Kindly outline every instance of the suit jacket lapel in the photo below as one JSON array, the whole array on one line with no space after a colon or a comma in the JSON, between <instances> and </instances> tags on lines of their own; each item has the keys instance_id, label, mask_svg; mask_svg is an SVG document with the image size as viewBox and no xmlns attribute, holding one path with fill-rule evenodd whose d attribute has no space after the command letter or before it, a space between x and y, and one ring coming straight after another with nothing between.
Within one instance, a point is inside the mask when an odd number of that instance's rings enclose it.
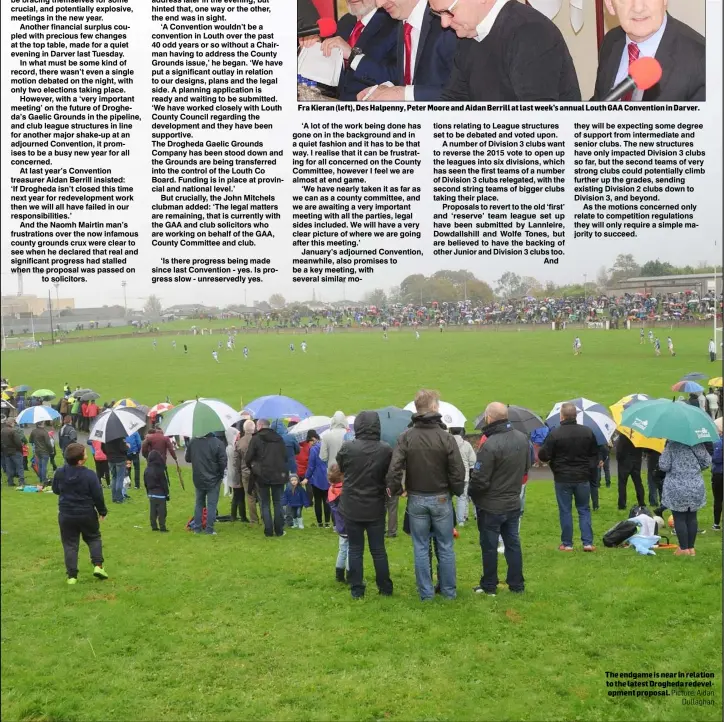
<instances>
[{"instance_id":1,"label":"suit jacket lapel","mask_svg":"<svg viewBox=\"0 0 724 722\"><path fill-rule=\"evenodd\" d=\"M662 78L657 84L644 93L643 101L652 101L657 99L662 95L671 74L674 70L674 54L676 43L676 34L675 21L669 16L667 16L667 25L658 47L655 57L659 62L662 68Z\"/></svg>"},{"instance_id":2,"label":"suit jacket lapel","mask_svg":"<svg viewBox=\"0 0 724 722\"><path fill-rule=\"evenodd\" d=\"M424 16L417 48L417 52L415 60L413 79L417 73L419 65L423 56L423 49L428 36L432 28L432 22L437 19L432 14L428 4Z\"/></svg>"},{"instance_id":3,"label":"suit jacket lapel","mask_svg":"<svg viewBox=\"0 0 724 722\"><path fill-rule=\"evenodd\" d=\"M621 61L621 58L626 46L626 35L622 30L620 38L615 41L612 47L605 71L604 86L602 90L605 96L613 87Z\"/></svg>"},{"instance_id":4,"label":"suit jacket lapel","mask_svg":"<svg viewBox=\"0 0 724 722\"><path fill-rule=\"evenodd\" d=\"M372 41L375 35L379 32L381 24L381 19L380 10L377 10L361 33L358 43L361 49L365 50Z\"/></svg>"}]
</instances>

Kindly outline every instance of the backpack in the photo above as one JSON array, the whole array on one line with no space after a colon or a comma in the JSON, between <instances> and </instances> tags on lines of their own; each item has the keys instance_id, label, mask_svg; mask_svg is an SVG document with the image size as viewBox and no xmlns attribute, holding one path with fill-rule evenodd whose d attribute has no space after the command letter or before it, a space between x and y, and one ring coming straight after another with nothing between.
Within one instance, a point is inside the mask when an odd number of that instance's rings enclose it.
<instances>
[{"instance_id":1,"label":"backpack","mask_svg":"<svg viewBox=\"0 0 724 722\"><path fill-rule=\"evenodd\" d=\"M642 506L634 505L630 510L629 515L629 519L643 514L652 518L655 516L646 506Z\"/></svg>"},{"instance_id":2,"label":"backpack","mask_svg":"<svg viewBox=\"0 0 724 722\"><path fill-rule=\"evenodd\" d=\"M207 509L205 506L202 511L202 529L205 530L207 523ZM193 527L194 517L192 516L187 523L186 529L190 531L195 531Z\"/></svg>"},{"instance_id":3,"label":"backpack","mask_svg":"<svg viewBox=\"0 0 724 722\"><path fill-rule=\"evenodd\" d=\"M603 536L603 545L610 548L619 546L629 538L637 533L638 527L635 522L629 520L625 520L619 522L613 527L606 532Z\"/></svg>"}]
</instances>

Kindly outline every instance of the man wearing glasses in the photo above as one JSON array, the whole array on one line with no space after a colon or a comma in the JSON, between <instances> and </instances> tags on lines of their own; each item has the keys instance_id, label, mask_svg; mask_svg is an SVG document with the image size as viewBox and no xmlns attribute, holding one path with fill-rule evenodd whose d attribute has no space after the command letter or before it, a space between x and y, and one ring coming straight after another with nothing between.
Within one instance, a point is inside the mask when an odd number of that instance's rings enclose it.
<instances>
[{"instance_id":1,"label":"man wearing glasses","mask_svg":"<svg viewBox=\"0 0 724 722\"><path fill-rule=\"evenodd\" d=\"M514 0L429 0L432 12L439 16L443 28L451 27L461 39L451 78L442 95L442 100L507 102L526 101L581 101L581 95L575 68L562 34L552 22L536 9Z\"/></svg>"}]
</instances>

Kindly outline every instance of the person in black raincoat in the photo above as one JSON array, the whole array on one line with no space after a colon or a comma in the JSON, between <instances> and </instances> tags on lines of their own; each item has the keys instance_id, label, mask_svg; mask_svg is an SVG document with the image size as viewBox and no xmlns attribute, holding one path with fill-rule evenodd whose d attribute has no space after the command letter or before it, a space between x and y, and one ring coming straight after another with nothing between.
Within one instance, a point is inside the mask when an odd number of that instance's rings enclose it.
<instances>
[{"instance_id":1,"label":"person in black raincoat","mask_svg":"<svg viewBox=\"0 0 724 722\"><path fill-rule=\"evenodd\" d=\"M349 542L349 569L348 576L352 597L356 599L364 596L365 590L363 575L364 538L366 533L375 569L377 586L380 594L390 596L393 590L385 544L386 476L392 456L392 447L380 440L381 426L378 414L373 411L362 411L354 421L355 440L344 442L337 455L337 463L344 478L339 510L344 520Z\"/></svg>"}]
</instances>

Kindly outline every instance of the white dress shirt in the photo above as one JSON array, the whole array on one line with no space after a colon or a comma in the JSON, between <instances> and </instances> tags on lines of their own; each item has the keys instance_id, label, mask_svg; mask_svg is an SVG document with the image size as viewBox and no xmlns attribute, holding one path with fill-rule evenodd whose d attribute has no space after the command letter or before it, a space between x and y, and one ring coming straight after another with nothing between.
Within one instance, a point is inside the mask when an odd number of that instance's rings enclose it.
<instances>
[{"instance_id":1,"label":"white dress shirt","mask_svg":"<svg viewBox=\"0 0 724 722\"><path fill-rule=\"evenodd\" d=\"M366 28L369 23L374 15L377 11L376 7L366 15L360 19L362 23ZM359 55L350 63L350 67L354 70L356 70L364 55Z\"/></svg>"},{"instance_id":2,"label":"white dress shirt","mask_svg":"<svg viewBox=\"0 0 724 722\"><path fill-rule=\"evenodd\" d=\"M636 43L639 48L639 57L655 57L657 51L667 25L667 15L665 15L659 30L646 40L640 43ZM629 54L628 49L629 45L635 41L631 40L627 34L626 41L613 87L615 87L628 77L629 61ZM635 88L632 95L632 102L639 102L643 100L644 91Z\"/></svg>"},{"instance_id":3,"label":"white dress shirt","mask_svg":"<svg viewBox=\"0 0 724 722\"><path fill-rule=\"evenodd\" d=\"M510 0L496 0L494 5L484 19L476 27L477 32L476 41L481 42L489 35L496 20L505 5Z\"/></svg>"},{"instance_id":4,"label":"white dress shirt","mask_svg":"<svg viewBox=\"0 0 724 722\"><path fill-rule=\"evenodd\" d=\"M408 18L405 22L412 26L411 39L411 77L414 83L414 72L423 22L428 5L428 0L418 0L418 2ZM405 101L414 101L414 85L405 86Z\"/></svg>"}]
</instances>

